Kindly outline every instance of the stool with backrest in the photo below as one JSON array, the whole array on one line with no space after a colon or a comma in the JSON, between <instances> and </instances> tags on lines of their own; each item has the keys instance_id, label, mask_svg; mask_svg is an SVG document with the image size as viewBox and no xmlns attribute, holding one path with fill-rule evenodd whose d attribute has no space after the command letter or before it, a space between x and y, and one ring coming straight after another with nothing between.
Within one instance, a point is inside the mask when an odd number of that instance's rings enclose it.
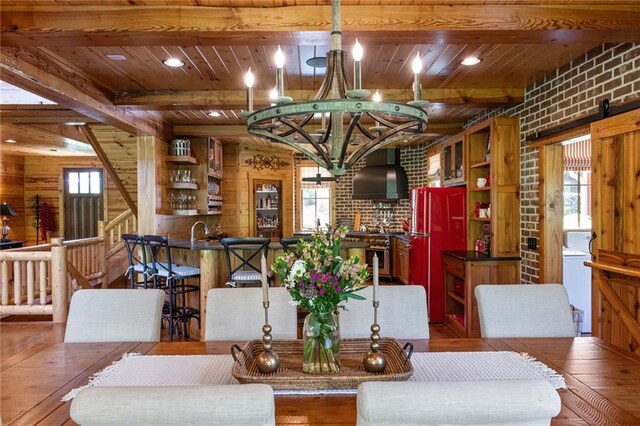
<instances>
[{"instance_id":1,"label":"stool with backrest","mask_svg":"<svg viewBox=\"0 0 640 426\"><path fill-rule=\"evenodd\" d=\"M121 236L128 258L128 268L125 274L129 277L131 288L148 288L149 281L148 278L148 267L150 262L148 260L142 237L137 234L122 234Z\"/></svg>"},{"instance_id":2,"label":"stool with backrest","mask_svg":"<svg viewBox=\"0 0 640 426\"><path fill-rule=\"evenodd\" d=\"M220 240L225 250L228 278L226 285L230 287L261 286L262 282L260 267L260 261L262 254L267 258L270 239L266 238L249 237L243 238L223 238ZM268 271L268 278L272 277L272 273Z\"/></svg>"},{"instance_id":3,"label":"stool with backrest","mask_svg":"<svg viewBox=\"0 0 640 426\"><path fill-rule=\"evenodd\" d=\"M294 253L297 258L299 258L300 254L298 250L298 242L300 241L307 242L311 240L311 237L304 236L306 237L292 237L280 238L280 242L284 251Z\"/></svg>"},{"instance_id":4,"label":"stool with backrest","mask_svg":"<svg viewBox=\"0 0 640 426\"><path fill-rule=\"evenodd\" d=\"M513 285L478 285L475 289L480 324L481 336L485 338L531 337L574 337L576 333L571 309L566 290L563 285L555 284L515 284Z\"/></svg>"},{"instance_id":5,"label":"stool with backrest","mask_svg":"<svg viewBox=\"0 0 640 426\"><path fill-rule=\"evenodd\" d=\"M89 289L76 291L72 296L64 339L64 343L115 342L159 342L162 318L162 310L166 294L160 289L144 289L140 290L124 289Z\"/></svg>"},{"instance_id":6,"label":"stool with backrest","mask_svg":"<svg viewBox=\"0 0 640 426\"><path fill-rule=\"evenodd\" d=\"M215 288L208 291L207 295L206 310L205 341L233 341L257 339L261 339L263 335L262 328L265 319L262 298L262 288ZM296 339L297 331L296 306L291 303L291 297L284 287L269 288L269 323L272 328L272 338L277 339Z\"/></svg>"},{"instance_id":7,"label":"stool with backrest","mask_svg":"<svg viewBox=\"0 0 640 426\"><path fill-rule=\"evenodd\" d=\"M152 265L150 269L150 275L154 281L154 287L164 289L169 296L168 309L164 318L168 321L169 337L172 342L174 333L188 337L188 324L191 319L195 319L200 327L200 299L199 294L200 288L199 283L200 269L195 267L175 265L172 261L171 252L167 237L146 234L143 238L148 251L151 255ZM195 293L196 307L188 305L187 296L191 293ZM192 282L197 279L197 283Z\"/></svg>"},{"instance_id":8,"label":"stool with backrest","mask_svg":"<svg viewBox=\"0 0 640 426\"><path fill-rule=\"evenodd\" d=\"M357 426L394 425L472 425L521 426L548 426L552 418L560 412L561 400L553 385L543 379L537 380L507 380L443 382L365 382L358 387L357 396Z\"/></svg>"},{"instance_id":9,"label":"stool with backrest","mask_svg":"<svg viewBox=\"0 0 640 426\"><path fill-rule=\"evenodd\" d=\"M406 340L413 339L429 339L429 329L426 298L424 287L417 285L388 285L378 287L378 298L380 303L377 314L380 327L380 336ZM366 300L349 299L345 305L346 310L339 310L340 333L343 338L369 338L371 334L370 326L373 322L373 308L372 304L373 290L371 285L356 293L366 298Z\"/></svg>"}]
</instances>

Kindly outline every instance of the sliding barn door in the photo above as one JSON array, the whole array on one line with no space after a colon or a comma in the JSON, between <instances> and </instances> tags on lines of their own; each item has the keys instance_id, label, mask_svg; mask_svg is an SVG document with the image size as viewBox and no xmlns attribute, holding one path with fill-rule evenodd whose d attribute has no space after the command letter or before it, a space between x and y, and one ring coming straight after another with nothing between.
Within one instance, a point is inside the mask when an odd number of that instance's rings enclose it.
<instances>
[{"instance_id":1,"label":"sliding barn door","mask_svg":"<svg viewBox=\"0 0 640 426\"><path fill-rule=\"evenodd\" d=\"M97 231L98 221L103 220L103 198L102 169L64 169L64 207L65 211L64 216L65 227L64 232L64 239L69 240L96 237Z\"/></svg>"},{"instance_id":2,"label":"sliding barn door","mask_svg":"<svg viewBox=\"0 0 640 426\"><path fill-rule=\"evenodd\" d=\"M640 354L640 311L638 307L640 300L640 109L632 111L591 124L592 144L592 228L593 232L592 251L594 258L592 265L592 298L593 304L592 333L617 346Z\"/></svg>"}]
</instances>

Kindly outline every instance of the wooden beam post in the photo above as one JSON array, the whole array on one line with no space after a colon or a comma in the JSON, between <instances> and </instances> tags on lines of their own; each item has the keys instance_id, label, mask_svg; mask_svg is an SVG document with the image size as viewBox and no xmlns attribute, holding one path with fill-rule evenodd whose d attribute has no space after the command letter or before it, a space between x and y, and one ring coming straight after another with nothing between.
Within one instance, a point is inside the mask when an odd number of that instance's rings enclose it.
<instances>
[{"instance_id":1,"label":"wooden beam post","mask_svg":"<svg viewBox=\"0 0 640 426\"><path fill-rule=\"evenodd\" d=\"M53 317L53 323L66 323L68 314L69 304L67 269L67 248L63 243L64 238L52 238L51 243L51 270Z\"/></svg>"},{"instance_id":2,"label":"wooden beam post","mask_svg":"<svg viewBox=\"0 0 640 426\"><path fill-rule=\"evenodd\" d=\"M93 148L101 162L105 167L128 206L131 211L137 216L137 207L110 161L93 133L88 125L83 125L82 129L85 136Z\"/></svg>"}]
</instances>

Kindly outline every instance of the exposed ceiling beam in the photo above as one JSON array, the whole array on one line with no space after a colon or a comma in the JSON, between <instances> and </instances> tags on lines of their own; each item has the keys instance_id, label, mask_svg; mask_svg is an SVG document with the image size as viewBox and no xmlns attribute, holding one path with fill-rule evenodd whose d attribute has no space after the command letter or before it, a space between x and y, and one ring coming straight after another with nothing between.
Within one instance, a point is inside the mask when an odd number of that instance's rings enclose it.
<instances>
[{"instance_id":1,"label":"exposed ceiling beam","mask_svg":"<svg viewBox=\"0 0 640 426\"><path fill-rule=\"evenodd\" d=\"M263 44L316 44L327 39L327 33L331 28L331 7L327 5L307 5L263 7L149 6L76 7L63 5L49 6L19 5L3 7L1 18L3 46L103 45L120 46L204 45ZM636 4L578 4L552 5L539 3L523 5L476 4L378 5L342 5L342 31L355 33L363 41L387 44L406 43L458 43L477 42L480 35L486 43L634 42L639 39L640 13Z\"/></svg>"},{"instance_id":2,"label":"exposed ceiling beam","mask_svg":"<svg viewBox=\"0 0 640 426\"><path fill-rule=\"evenodd\" d=\"M0 105L0 123L5 124L54 124L77 123L81 122L86 123L95 123L96 121L67 108L56 105Z\"/></svg>"},{"instance_id":3,"label":"exposed ceiling beam","mask_svg":"<svg viewBox=\"0 0 640 426\"><path fill-rule=\"evenodd\" d=\"M160 135L162 127L159 121L142 112L134 113L124 108L113 105L103 92L88 80L68 67L63 67L44 55L31 53L28 49L14 48L3 48L0 52L0 69L2 73L2 80L50 100L100 122L108 124L134 134Z\"/></svg>"},{"instance_id":4,"label":"exposed ceiling beam","mask_svg":"<svg viewBox=\"0 0 640 426\"><path fill-rule=\"evenodd\" d=\"M246 90L223 90L221 91L168 91L122 92L116 94L114 104L147 110L179 110L216 108L221 109L242 109L246 107ZM524 88L449 88L445 89L427 88L422 91L422 98L427 100L431 103L446 104L462 104L483 107L494 107L515 105L524 102ZM385 100L401 102L407 102L413 100L413 91L409 89L387 89L382 92ZM297 100L312 100L317 91L310 90L288 90L286 94ZM269 105L266 91L255 91L255 105Z\"/></svg>"},{"instance_id":5,"label":"exposed ceiling beam","mask_svg":"<svg viewBox=\"0 0 640 426\"><path fill-rule=\"evenodd\" d=\"M175 125L173 128L173 133L180 136L217 137L255 137L247 133L247 126L239 125ZM458 122L434 123L429 122L426 134L439 135L452 135L458 133L463 130L462 123Z\"/></svg>"}]
</instances>

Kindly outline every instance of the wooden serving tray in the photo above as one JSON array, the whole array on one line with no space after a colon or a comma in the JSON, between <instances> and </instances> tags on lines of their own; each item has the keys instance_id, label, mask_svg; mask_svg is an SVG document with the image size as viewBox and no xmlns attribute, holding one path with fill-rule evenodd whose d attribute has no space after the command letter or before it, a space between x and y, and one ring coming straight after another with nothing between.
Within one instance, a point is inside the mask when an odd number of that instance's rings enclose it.
<instances>
[{"instance_id":1,"label":"wooden serving tray","mask_svg":"<svg viewBox=\"0 0 640 426\"><path fill-rule=\"evenodd\" d=\"M387 366L382 373L368 373L363 366L363 357L370 349L371 340L367 339L341 339L341 370L337 373L315 374L307 374L302 371L303 361L302 352L303 340L295 340L273 341L273 352L277 353L280 359L280 367L275 373L267 374L261 373L258 369L256 361L257 356L263 351L263 344L261 340L253 340L248 342L239 354L233 355L237 358L232 369L232 375L241 383L262 383L271 385L273 389L302 390L335 389L355 389L361 383L367 381L399 381L406 380L413 374L413 368L410 360L411 352L405 353L397 340L390 338L380 338L380 349L387 359Z\"/></svg>"}]
</instances>

